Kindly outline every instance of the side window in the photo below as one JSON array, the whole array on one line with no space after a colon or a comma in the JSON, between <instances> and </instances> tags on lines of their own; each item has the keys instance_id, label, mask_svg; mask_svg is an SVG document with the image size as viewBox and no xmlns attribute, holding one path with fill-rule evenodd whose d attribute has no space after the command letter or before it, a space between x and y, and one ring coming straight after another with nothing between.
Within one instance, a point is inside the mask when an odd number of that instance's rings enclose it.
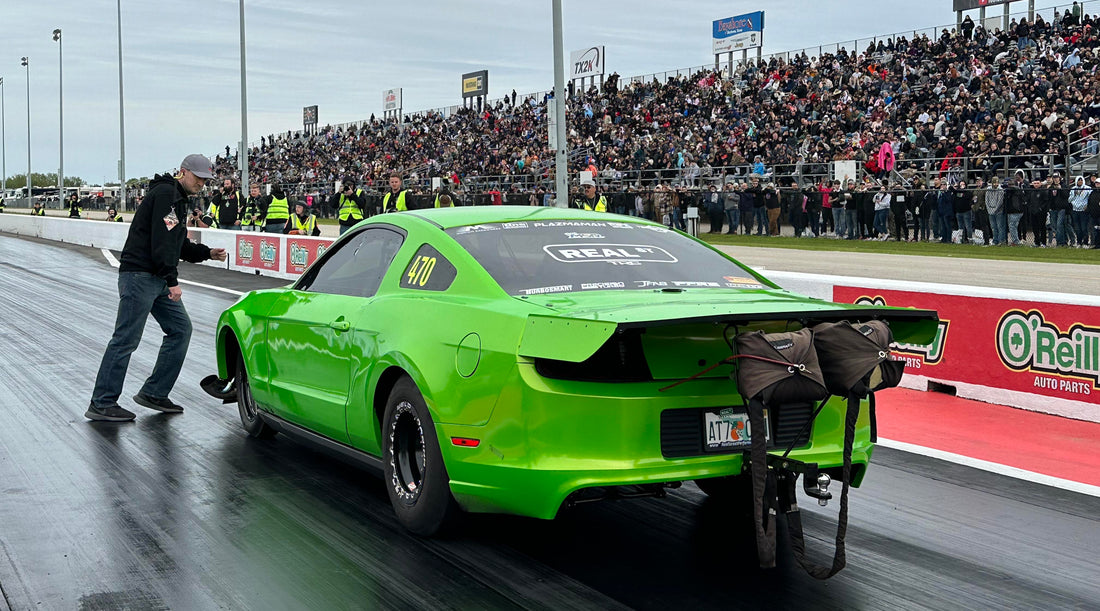
<instances>
[{"instance_id":1,"label":"side window","mask_svg":"<svg viewBox=\"0 0 1100 611\"><path fill-rule=\"evenodd\" d=\"M387 228L370 228L360 232L351 238L319 265L310 270L310 277L304 278L297 288L310 292L335 294L360 297L370 297L374 295L403 241L402 235Z\"/></svg>"},{"instance_id":2,"label":"side window","mask_svg":"<svg viewBox=\"0 0 1100 611\"><path fill-rule=\"evenodd\" d=\"M449 288L456 276L456 268L441 254L432 246L424 244L416 252L400 279L400 288L434 291L444 291Z\"/></svg>"}]
</instances>

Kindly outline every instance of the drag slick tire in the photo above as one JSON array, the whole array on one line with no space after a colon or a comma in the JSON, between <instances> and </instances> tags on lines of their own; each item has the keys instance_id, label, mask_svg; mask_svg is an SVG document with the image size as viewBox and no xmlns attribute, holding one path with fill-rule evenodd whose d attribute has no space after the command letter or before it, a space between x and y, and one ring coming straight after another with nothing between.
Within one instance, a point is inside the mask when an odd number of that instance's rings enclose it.
<instances>
[{"instance_id":1,"label":"drag slick tire","mask_svg":"<svg viewBox=\"0 0 1100 611\"><path fill-rule=\"evenodd\" d=\"M395 384L387 402L382 425L383 451L383 478L391 502L399 522L412 533L423 536L434 536L449 523L457 512L457 506L450 492L448 475L443 461L435 426L422 396L412 379L404 377Z\"/></svg>"},{"instance_id":2,"label":"drag slick tire","mask_svg":"<svg viewBox=\"0 0 1100 611\"><path fill-rule=\"evenodd\" d=\"M242 424L244 429L250 437L261 439L270 439L276 435L276 431L266 424L260 416L258 407L252 394L242 353L237 355L236 377L237 403Z\"/></svg>"}]
</instances>

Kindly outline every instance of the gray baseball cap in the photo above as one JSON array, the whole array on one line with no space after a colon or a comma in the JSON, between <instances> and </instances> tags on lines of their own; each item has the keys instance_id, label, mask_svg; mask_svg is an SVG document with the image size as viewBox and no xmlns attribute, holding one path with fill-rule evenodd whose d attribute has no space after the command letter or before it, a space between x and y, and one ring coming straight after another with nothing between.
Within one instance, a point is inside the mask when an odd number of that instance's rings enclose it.
<instances>
[{"instance_id":1,"label":"gray baseball cap","mask_svg":"<svg viewBox=\"0 0 1100 611\"><path fill-rule=\"evenodd\" d=\"M595 186L595 183L593 179L589 178L583 178L580 182L581 186Z\"/></svg>"},{"instance_id":2,"label":"gray baseball cap","mask_svg":"<svg viewBox=\"0 0 1100 611\"><path fill-rule=\"evenodd\" d=\"M215 178L213 171L213 165L208 158L200 154L191 154L184 158L180 166L181 171L185 169L189 171L199 178L207 179L211 179Z\"/></svg>"}]
</instances>

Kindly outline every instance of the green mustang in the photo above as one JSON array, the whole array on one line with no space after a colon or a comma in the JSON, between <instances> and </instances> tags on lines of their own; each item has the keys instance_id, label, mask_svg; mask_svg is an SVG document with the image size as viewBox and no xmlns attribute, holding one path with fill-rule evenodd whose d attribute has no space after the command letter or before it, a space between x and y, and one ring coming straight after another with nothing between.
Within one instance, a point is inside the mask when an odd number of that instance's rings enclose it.
<instances>
[{"instance_id":1,"label":"green mustang","mask_svg":"<svg viewBox=\"0 0 1100 611\"><path fill-rule=\"evenodd\" d=\"M898 342L919 343L930 339L936 328L934 312L828 303L786 292L705 243L655 223L611 214L549 208L487 206L413 211L372 217L342 236L292 286L248 293L221 315L217 330L218 387L211 393L237 405L247 434L261 439L281 432L379 469L400 522L414 533L433 534L459 509L471 512L503 512L552 520L564 503L658 494L689 479L713 496L746 489L742 470L752 434L730 357L733 336L756 330L787 331L829 321L888 321ZM839 474L844 436L844 401L834 398L815 414L813 402L770 407L765 432L770 450ZM872 452L869 412L862 410L851 455L853 485L859 485Z\"/></svg>"}]
</instances>

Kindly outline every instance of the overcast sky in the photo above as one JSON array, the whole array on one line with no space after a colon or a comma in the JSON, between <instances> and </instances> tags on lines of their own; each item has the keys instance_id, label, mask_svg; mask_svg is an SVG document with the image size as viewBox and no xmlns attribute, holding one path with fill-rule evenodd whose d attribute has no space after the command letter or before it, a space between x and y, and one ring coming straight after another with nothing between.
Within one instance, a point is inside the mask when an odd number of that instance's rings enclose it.
<instances>
[{"instance_id":1,"label":"overcast sky","mask_svg":"<svg viewBox=\"0 0 1100 611\"><path fill-rule=\"evenodd\" d=\"M491 98L553 88L551 0L488 0L381 2L354 0L246 0L249 120L249 139L301 127L302 106L318 104L321 125L364 119L381 111L381 91L402 86L406 112L459 104L461 73L488 68ZM127 176L145 176L175 167L190 152L210 154L236 144L240 134L239 25L237 0L194 0L184 3L122 0ZM118 92L116 3L111 0L0 0L0 74L5 80L7 175L24 172L26 167L26 78L19 57L29 55L33 172L54 172L58 164L58 45L52 41L52 29L64 29L65 173L96 183L116 178L118 153ZM954 19L949 0L887 0L687 1L617 0L586 2L563 1L565 52L593 45L606 45L607 69L625 77L710 63L712 20L765 9L765 54L948 23Z\"/></svg>"}]
</instances>

